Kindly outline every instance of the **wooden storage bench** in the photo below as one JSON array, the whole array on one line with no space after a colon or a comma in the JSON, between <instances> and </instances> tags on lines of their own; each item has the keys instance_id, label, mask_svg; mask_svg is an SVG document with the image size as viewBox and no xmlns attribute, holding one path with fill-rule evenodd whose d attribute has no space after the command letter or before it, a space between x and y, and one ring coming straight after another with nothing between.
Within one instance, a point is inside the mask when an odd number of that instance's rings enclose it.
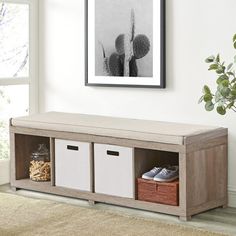
<instances>
[{"instance_id":1,"label":"wooden storage bench","mask_svg":"<svg viewBox=\"0 0 236 236\"><path fill-rule=\"evenodd\" d=\"M11 173L11 186L16 189L25 189L83 199L93 202L101 202L179 216L182 220L189 220L191 216L213 208L227 206L227 129L223 128L194 125L139 120L54 112L50 112L12 119L10 123ZM178 205L174 206L158 203L138 200L136 181L145 172L155 167L164 165L179 165L179 188ZM67 140L78 145L87 143L86 152L89 159L83 161L90 170L82 169L86 172L76 175L67 175L65 183L56 185L61 176L60 172L56 173L55 140ZM51 166L51 182L32 182L29 178L29 166L31 153L36 150L37 144L45 143L50 148ZM114 168L115 172L112 180L117 187L113 189L111 184L103 174L103 169L109 174L109 168ZM70 176L78 176L78 183L75 178L70 182ZM110 158L121 158L110 160L104 159L106 154ZM119 181L118 175L125 177ZM100 165L101 161L106 164ZM65 159L61 155L62 161ZM130 157L125 160L126 156Z\"/></svg>"}]
</instances>

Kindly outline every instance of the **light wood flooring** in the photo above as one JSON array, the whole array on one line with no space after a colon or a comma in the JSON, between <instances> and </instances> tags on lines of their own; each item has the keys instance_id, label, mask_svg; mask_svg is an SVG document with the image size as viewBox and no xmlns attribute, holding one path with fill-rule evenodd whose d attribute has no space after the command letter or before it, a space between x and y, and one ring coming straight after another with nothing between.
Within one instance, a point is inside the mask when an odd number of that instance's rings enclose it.
<instances>
[{"instance_id":1,"label":"light wood flooring","mask_svg":"<svg viewBox=\"0 0 236 236\"><path fill-rule=\"evenodd\" d=\"M220 232L230 235L236 235L236 208L228 208L224 209L220 208L216 209L194 216L190 222L184 222L180 221L178 217L161 214L153 213L145 211L138 210L121 207L104 204L98 203L97 205L91 206L97 209L101 209L114 212L121 213L137 217L147 218L155 220L160 220L165 222L178 224L193 227L195 227L211 231ZM88 201L85 201L69 198L34 192L24 190L20 190L16 192L12 191L9 185L0 186L0 192L4 192L28 197L45 199L86 207L92 207L89 205Z\"/></svg>"}]
</instances>

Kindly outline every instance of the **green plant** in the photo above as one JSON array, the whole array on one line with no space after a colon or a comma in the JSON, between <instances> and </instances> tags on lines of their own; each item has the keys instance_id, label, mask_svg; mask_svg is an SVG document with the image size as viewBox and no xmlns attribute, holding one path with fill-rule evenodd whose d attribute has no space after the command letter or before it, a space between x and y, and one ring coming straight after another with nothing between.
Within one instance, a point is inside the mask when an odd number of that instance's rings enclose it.
<instances>
[{"instance_id":1,"label":"green plant","mask_svg":"<svg viewBox=\"0 0 236 236\"><path fill-rule=\"evenodd\" d=\"M209 66L209 71L214 71L217 75L217 81L216 79L217 88L214 94L211 89L206 85L203 88L203 94L199 100L199 103L205 102L205 107L206 111L213 111L216 107L216 111L221 115L225 115L228 110L232 110L236 113L236 78L234 65L236 62L236 55L234 58L234 63L231 63L227 66L224 61L222 61L219 54L216 56L212 56L208 57L205 61ZM233 38L233 45L236 50L236 33Z\"/></svg>"}]
</instances>

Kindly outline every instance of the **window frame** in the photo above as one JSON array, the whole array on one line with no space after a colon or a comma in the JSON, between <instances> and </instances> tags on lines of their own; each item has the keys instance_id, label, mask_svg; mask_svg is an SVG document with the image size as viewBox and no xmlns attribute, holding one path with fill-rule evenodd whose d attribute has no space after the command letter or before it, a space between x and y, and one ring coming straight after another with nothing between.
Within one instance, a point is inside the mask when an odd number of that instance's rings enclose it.
<instances>
[{"instance_id":1,"label":"window frame","mask_svg":"<svg viewBox=\"0 0 236 236\"><path fill-rule=\"evenodd\" d=\"M38 0L4 0L5 3L28 4L29 6L29 77L22 77L12 78L14 77L6 78L0 78L0 86L21 85L29 85L29 114L37 113L39 109L39 90L38 92L39 84L39 64L38 66L39 58L39 23Z\"/></svg>"}]
</instances>

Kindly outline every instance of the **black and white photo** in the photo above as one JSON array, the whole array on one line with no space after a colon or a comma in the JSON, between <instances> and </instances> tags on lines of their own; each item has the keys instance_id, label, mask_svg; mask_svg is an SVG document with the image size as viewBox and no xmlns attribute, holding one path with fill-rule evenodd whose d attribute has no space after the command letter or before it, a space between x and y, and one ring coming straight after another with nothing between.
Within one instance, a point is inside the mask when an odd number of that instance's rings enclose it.
<instances>
[{"instance_id":1,"label":"black and white photo","mask_svg":"<svg viewBox=\"0 0 236 236\"><path fill-rule=\"evenodd\" d=\"M165 81L165 68L164 55L165 51L164 38L164 0L92 0L90 1L86 0L86 41L87 45L86 56L86 85L93 85L127 86L156 87L164 87Z\"/></svg>"}]
</instances>

